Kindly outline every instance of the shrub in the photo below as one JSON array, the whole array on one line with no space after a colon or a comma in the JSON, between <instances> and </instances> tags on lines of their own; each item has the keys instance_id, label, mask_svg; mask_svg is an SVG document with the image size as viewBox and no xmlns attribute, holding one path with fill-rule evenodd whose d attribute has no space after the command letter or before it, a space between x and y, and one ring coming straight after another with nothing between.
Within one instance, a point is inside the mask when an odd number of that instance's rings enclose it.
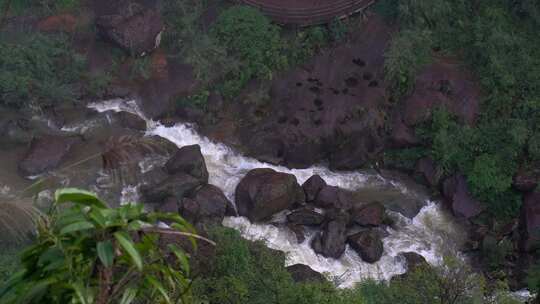
<instances>
[{"instance_id":1,"label":"shrub","mask_svg":"<svg viewBox=\"0 0 540 304\"><path fill-rule=\"evenodd\" d=\"M329 25L328 27L330 36L333 42L338 43L345 41L349 33L349 29L348 26L343 20L339 19L334 19Z\"/></svg>"},{"instance_id":2,"label":"shrub","mask_svg":"<svg viewBox=\"0 0 540 304\"><path fill-rule=\"evenodd\" d=\"M389 85L392 95L397 99L410 93L414 86L415 78L416 74L420 68L430 62L431 58L431 33L428 31L422 31L404 30L399 33L393 38L389 47L385 54L385 62L384 66L385 72L385 78Z\"/></svg>"},{"instance_id":3,"label":"shrub","mask_svg":"<svg viewBox=\"0 0 540 304\"><path fill-rule=\"evenodd\" d=\"M80 79L85 63L84 58L78 55L70 48L67 40L63 38L51 37L37 34L26 38L21 43L0 42L0 104L20 108L31 104L45 106L63 101L74 100L76 95L74 84Z\"/></svg>"},{"instance_id":4,"label":"shrub","mask_svg":"<svg viewBox=\"0 0 540 304\"><path fill-rule=\"evenodd\" d=\"M14 275L0 290L1 303L131 303L135 300L169 303L187 298L189 289L189 263L186 255L176 245L169 245L167 251L158 245L158 235L165 233L170 234L191 235L182 231L190 230L189 225L177 214L143 213L143 205L125 205L118 208L110 208L91 193L75 189L61 189L55 193L55 203L50 214L41 221L38 238L35 244L25 250L22 255L22 270ZM172 229L155 228L158 221L166 219L171 222ZM169 263L169 255L176 258L175 263ZM73 204L65 207L66 202Z\"/></svg>"},{"instance_id":5,"label":"shrub","mask_svg":"<svg viewBox=\"0 0 540 304\"><path fill-rule=\"evenodd\" d=\"M329 34L327 29L322 26L314 26L299 30L291 39L284 39L284 44L286 44L287 60L288 65L292 66L305 63L310 58L313 56L323 48L327 46L329 42Z\"/></svg>"},{"instance_id":6,"label":"shrub","mask_svg":"<svg viewBox=\"0 0 540 304\"><path fill-rule=\"evenodd\" d=\"M428 155L428 150L422 147L414 147L416 148L411 148L392 150L386 150L384 153L384 165L388 167L411 171L415 170L416 163L419 159Z\"/></svg>"},{"instance_id":7,"label":"shrub","mask_svg":"<svg viewBox=\"0 0 540 304\"><path fill-rule=\"evenodd\" d=\"M5 283L20 267L19 258L19 249L15 247L2 246L2 251L0 254L0 285Z\"/></svg>"},{"instance_id":8,"label":"shrub","mask_svg":"<svg viewBox=\"0 0 540 304\"><path fill-rule=\"evenodd\" d=\"M329 283L295 283L285 268L285 259L283 254L269 249L261 242L250 242L241 238L240 234L234 230L217 226L210 234L211 238L215 240L218 245L216 249L216 256L212 263L212 272L194 282L194 294L198 299L209 303L230 304L244 303L249 304L265 304L278 303L282 304L339 303L356 303L354 302L341 302L341 296L335 288Z\"/></svg>"},{"instance_id":9,"label":"shrub","mask_svg":"<svg viewBox=\"0 0 540 304\"><path fill-rule=\"evenodd\" d=\"M223 86L223 92L225 97L233 97L251 78L256 78L271 79L275 70L285 67L287 62L283 52L283 45L281 42L280 31L279 27L271 24L270 20L257 10L253 8L245 6L233 6L222 13L212 27L211 32L212 36L224 46L227 50L228 56L237 59L239 67L229 72L228 78Z\"/></svg>"},{"instance_id":10,"label":"shrub","mask_svg":"<svg viewBox=\"0 0 540 304\"><path fill-rule=\"evenodd\" d=\"M360 293L365 300L364 304L391 304L395 303L406 304L430 303L453 304L464 304L483 303L484 291L484 279L479 275L474 273L471 269L456 258L446 257L443 265L438 267L422 266L416 268L402 277L391 280L388 284L369 281L363 283L358 286Z\"/></svg>"}]
</instances>

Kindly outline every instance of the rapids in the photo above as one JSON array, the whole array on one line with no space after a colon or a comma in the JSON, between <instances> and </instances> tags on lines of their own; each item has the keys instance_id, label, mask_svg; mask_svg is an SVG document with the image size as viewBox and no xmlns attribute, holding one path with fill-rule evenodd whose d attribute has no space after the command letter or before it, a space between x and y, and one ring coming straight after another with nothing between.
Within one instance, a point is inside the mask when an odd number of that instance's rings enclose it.
<instances>
[{"instance_id":1,"label":"rapids","mask_svg":"<svg viewBox=\"0 0 540 304\"><path fill-rule=\"evenodd\" d=\"M244 217L228 217L223 221L223 225L239 230L243 237L252 240L262 240L271 248L286 252L286 264L290 265L299 263L308 265L316 271L323 273L340 287L350 287L355 283L367 278L379 280L387 280L406 271L406 263L400 252L415 252L423 256L430 263L435 265L441 263L445 254L459 254L457 250L461 237L459 226L454 223L452 217L436 202L430 200L428 195L410 188L397 179L386 178L375 172L368 171L334 172L321 165L305 169L289 169L285 167L271 165L243 155L222 144L214 142L207 138L198 134L194 126L186 123L179 123L171 127L167 127L147 119L147 136L159 136L172 142L179 147L196 144L200 145L209 173L209 182L221 188L229 199L234 202L234 190L239 181L249 170L257 168L271 168L277 171L294 174L300 184L314 174L318 174L330 185L336 186L356 192L369 192L374 200L379 194L383 202L390 192L393 202L417 200L423 205L416 217L410 219L397 212L389 212L395 222L394 229L388 229L389 236L383 239L384 251L381 260L373 264L363 262L356 252L348 247L344 255L338 260L319 256L309 247L310 240L316 231L308 231L304 243L297 244L292 232L278 224L279 219L267 224L252 224ZM111 111L128 111L145 118L138 110L134 101L111 100L90 105L90 107L100 112ZM136 197L136 187L125 188L121 196Z\"/></svg>"}]
</instances>

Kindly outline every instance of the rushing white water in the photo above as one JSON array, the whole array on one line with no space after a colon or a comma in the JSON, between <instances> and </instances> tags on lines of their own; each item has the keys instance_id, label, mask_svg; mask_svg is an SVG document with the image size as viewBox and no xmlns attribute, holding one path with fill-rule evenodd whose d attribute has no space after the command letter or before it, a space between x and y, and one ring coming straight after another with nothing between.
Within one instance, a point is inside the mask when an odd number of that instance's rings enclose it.
<instances>
[{"instance_id":1,"label":"rushing white water","mask_svg":"<svg viewBox=\"0 0 540 304\"><path fill-rule=\"evenodd\" d=\"M286 252L288 265L300 263L308 265L317 271L324 273L340 287L350 287L355 283L367 278L385 280L407 271L402 252L415 252L425 257L427 261L433 264L439 264L447 250L455 251L454 240L456 240L457 226L453 224L451 217L447 215L438 203L427 200L425 195L412 191L396 180L388 180L375 173L349 172L333 172L323 166L316 166L306 169L290 169L261 162L255 159L243 156L225 145L213 142L197 133L192 125L182 123L171 127L167 127L147 119L147 135L164 137L179 147L196 144L200 145L209 173L209 182L221 188L229 199L234 202L234 190L239 181L249 170L257 168L271 168L277 171L294 174L300 184L314 174L318 174L329 184L353 191L369 189L391 189L398 192L405 198L425 201L425 205L414 219L406 218L395 212L390 212L395 221L394 229L389 229L389 236L383 239L384 251L382 258L374 264L364 263L356 252L349 248L340 259L325 258L315 254L309 244L316 231L307 231L306 240L301 244L297 244L295 237L289 229L269 224L252 224L244 217L229 217L224 220L223 225L239 230L245 238L253 240L264 240L268 247ZM118 111L125 110L142 116L136 108L133 101L122 103L117 100L95 104L90 106L101 112L109 110ZM129 189L130 195L133 189Z\"/></svg>"}]
</instances>

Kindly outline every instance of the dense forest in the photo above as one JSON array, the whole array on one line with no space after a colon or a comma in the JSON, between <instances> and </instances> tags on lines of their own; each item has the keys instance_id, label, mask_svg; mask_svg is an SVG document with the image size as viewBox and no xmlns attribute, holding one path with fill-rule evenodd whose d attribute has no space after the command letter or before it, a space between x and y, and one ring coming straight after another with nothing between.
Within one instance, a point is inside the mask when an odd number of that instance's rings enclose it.
<instances>
[{"instance_id":1,"label":"dense forest","mask_svg":"<svg viewBox=\"0 0 540 304\"><path fill-rule=\"evenodd\" d=\"M510 292L526 289L532 294L527 303L540 303L540 216L540 27L540 2L533 0L380 0L358 9L322 20L306 17L301 24L284 24L274 16L287 13L249 6L250 1L202 0L111 1L59 0L0 0L0 135L2 167L0 181L0 303L347 303L370 304L401 303L524 303ZM312 230L316 231L307 248L326 258L340 259L346 247L355 249L364 261L373 265L389 252L384 238L398 227L399 213L413 223L423 206L387 204L389 194L350 194L349 188L322 180L314 170L302 185L298 171L321 166L339 177L361 171L386 179L392 171L426 190L430 201L437 201L465 233L457 252L440 257L437 265L416 253L402 256L408 271L384 281L370 276L348 288L340 288L340 277L292 263L286 253L271 248L262 240L247 240L243 232L223 226L224 218L242 216L254 223L277 226L270 218L287 211L285 226L303 243ZM226 158L209 159L206 151L166 138L156 140L149 131L156 123L169 129L184 122L211 141L264 163L265 169L250 167L230 194L228 182L216 184L219 161L228 162ZM115 113L102 120L90 109L95 101L137 99L137 111ZM140 204L120 204L120 196L135 182L140 184ZM164 160L158 174L140 164L151 155ZM100 190L97 176L112 178L115 189ZM90 118L96 121L89 129L71 127ZM88 168L100 171L86 181L83 176ZM91 131L100 125L109 131ZM282 167L292 174L276 173Z\"/></svg>"}]
</instances>

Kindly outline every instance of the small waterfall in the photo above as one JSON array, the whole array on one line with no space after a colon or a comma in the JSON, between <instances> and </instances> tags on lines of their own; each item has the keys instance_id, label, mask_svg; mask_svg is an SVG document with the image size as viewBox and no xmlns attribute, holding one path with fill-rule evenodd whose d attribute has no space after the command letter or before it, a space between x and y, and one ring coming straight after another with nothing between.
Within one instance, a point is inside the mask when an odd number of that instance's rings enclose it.
<instances>
[{"instance_id":1,"label":"small waterfall","mask_svg":"<svg viewBox=\"0 0 540 304\"><path fill-rule=\"evenodd\" d=\"M323 273L341 287L350 287L355 283L367 278L387 280L406 271L405 259L399 253L406 252L415 252L425 257L430 264L439 264L446 253L450 252L457 254L458 227L453 223L452 219L437 202L430 201L425 194L415 192L396 180L389 180L376 173L356 171L352 172L334 172L323 166L316 166L306 169L293 169L269 164L241 155L225 145L213 142L197 133L193 125L181 123L168 127L147 119L147 136L159 136L169 140L179 147L196 144L200 145L209 173L209 182L221 188L229 199L234 202L234 191L241 178L250 170L257 168L271 168L277 171L294 174L300 184L316 173L329 184L353 191L366 189L397 192L405 199L414 199L422 201L425 205L413 219L407 218L396 212L390 212L396 223L394 229L389 229L389 236L383 239L384 251L381 260L373 264L363 262L356 252L349 248L340 259L325 258L315 254L309 244L316 231L307 231L306 241L298 245L292 233L286 228L268 224L254 224L242 217L229 217L224 220L223 225L239 230L245 238L252 240L264 240L268 247L286 252L287 256L286 263L290 265L299 263L308 265L317 271ZM113 100L89 105L100 112L109 111L127 111L144 117L137 109L134 101L125 102ZM133 189L129 189L128 193L132 195Z\"/></svg>"}]
</instances>

